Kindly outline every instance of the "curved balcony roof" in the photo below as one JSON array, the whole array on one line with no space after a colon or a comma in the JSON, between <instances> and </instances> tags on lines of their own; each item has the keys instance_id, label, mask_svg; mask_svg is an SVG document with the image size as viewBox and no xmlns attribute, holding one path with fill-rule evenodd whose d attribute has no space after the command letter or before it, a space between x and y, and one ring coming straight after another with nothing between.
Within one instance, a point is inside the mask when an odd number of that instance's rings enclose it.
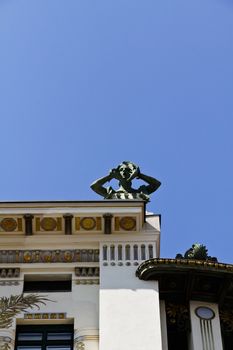
<instances>
[{"instance_id":1,"label":"curved balcony roof","mask_svg":"<svg viewBox=\"0 0 233 350\"><path fill-rule=\"evenodd\" d=\"M166 259L159 258L155 259L151 259L144 262L139 266L136 272L136 276L140 279L147 281L151 280L155 280L159 281L159 287L160 299L178 302L184 302L190 300L198 300L217 303L224 307L233 306L233 265L209 261L185 259Z\"/></svg>"}]
</instances>

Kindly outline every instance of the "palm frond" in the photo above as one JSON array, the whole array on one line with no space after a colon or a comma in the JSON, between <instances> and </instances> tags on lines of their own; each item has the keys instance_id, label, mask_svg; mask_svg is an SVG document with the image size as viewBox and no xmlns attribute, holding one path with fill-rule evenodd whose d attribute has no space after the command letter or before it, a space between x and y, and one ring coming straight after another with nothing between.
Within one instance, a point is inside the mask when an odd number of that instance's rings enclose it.
<instances>
[{"instance_id":1,"label":"palm frond","mask_svg":"<svg viewBox=\"0 0 233 350\"><path fill-rule=\"evenodd\" d=\"M8 328L12 325L13 319L18 314L22 312L26 312L29 308L37 307L37 309L40 309L40 304L46 305L47 300L48 301L52 301L49 299L45 297L47 296L42 296L35 294L31 294L25 295L22 294L18 295L12 295L9 297L4 297L0 298L0 328Z\"/></svg>"}]
</instances>

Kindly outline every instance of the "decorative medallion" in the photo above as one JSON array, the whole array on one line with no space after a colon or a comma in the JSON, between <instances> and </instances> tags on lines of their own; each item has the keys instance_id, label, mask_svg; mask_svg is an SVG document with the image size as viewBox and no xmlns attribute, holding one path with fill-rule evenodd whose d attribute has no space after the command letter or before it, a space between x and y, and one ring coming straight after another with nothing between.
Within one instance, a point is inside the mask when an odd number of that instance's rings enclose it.
<instances>
[{"instance_id":1,"label":"decorative medallion","mask_svg":"<svg viewBox=\"0 0 233 350\"><path fill-rule=\"evenodd\" d=\"M124 230L128 231L133 230L135 230L136 226L136 222L135 218L131 217L125 217L121 218L119 223L121 228Z\"/></svg>"},{"instance_id":2,"label":"decorative medallion","mask_svg":"<svg viewBox=\"0 0 233 350\"><path fill-rule=\"evenodd\" d=\"M73 255L72 251L65 251L64 254L64 262L72 262L73 260Z\"/></svg>"},{"instance_id":3,"label":"decorative medallion","mask_svg":"<svg viewBox=\"0 0 233 350\"><path fill-rule=\"evenodd\" d=\"M96 226L96 220L92 217L85 217L80 220L80 226L85 230L93 230Z\"/></svg>"},{"instance_id":4,"label":"decorative medallion","mask_svg":"<svg viewBox=\"0 0 233 350\"><path fill-rule=\"evenodd\" d=\"M48 231L54 231L57 227L57 223L55 219L51 217L47 217L43 218L40 222L40 225L43 230Z\"/></svg>"},{"instance_id":5,"label":"decorative medallion","mask_svg":"<svg viewBox=\"0 0 233 350\"><path fill-rule=\"evenodd\" d=\"M0 225L3 230L7 232L12 232L16 230L17 226L17 221L15 219L11 218L5 218L1 221Z\"/></svg>"},{"instance_id":6,"label":"decorative medallion","mask_svg":"<svg viewBox=\"0 0 233 350\"><path fill-rule=\"evenodd\" d=\"M85 230L86 231L92 231L90 230L101 231L102 229L102 219L99 215L98 217L75 217L75 231Z\"/></svg>"},{"instance_id":7,"label":"decorative medallion","mask_svg":"<svg viewBox=\"0 0 233 350\"><path fill-rule=\"evenodd\" d=\"M30 251L25 251L23 255L23 262L26 263L30 263L32 260L32 255Z\"/></svg>"},{"instance_id":8,"label":"decorative medallion","mask_svg":"<svg viewBox=\"0 0 233 350\"><path fill-rule=\"evenodd\" d=\"M215 316L215 314L213 310L208 307L202 306L201 306L195 309L196 316L197 315L200 319L209 320L213 319Z\"/></svg>"},{"instance_id":9,"label":"decorative medallion","mask_svg":"<svg viewBox=\"0 0 233 350\"><path fill-rule=\"evenodd\" d=\"M43 261L46 262L52 262L53 261L52 252L50 251L45 251L43 255Z\"/></svg>"}]
</instances>

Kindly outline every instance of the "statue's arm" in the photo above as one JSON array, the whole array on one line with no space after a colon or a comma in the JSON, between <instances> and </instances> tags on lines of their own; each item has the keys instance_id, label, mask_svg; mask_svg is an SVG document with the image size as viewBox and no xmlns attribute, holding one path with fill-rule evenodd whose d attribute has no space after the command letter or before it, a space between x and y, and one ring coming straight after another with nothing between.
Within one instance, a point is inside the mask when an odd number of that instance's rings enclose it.
<instances>
[{"instance_id":1,"label":"statue's arm","mask_svg":"<svg viewBox=\"0 0 233 350\"><path fill-rule=\"evenodd\" d=\"M160 187L161 183L161 182L154 178L150 176L140 173L139 174L137 178L142 180L148 183L148 186L145 186L146 188L147 193L150 194L157 190Z\"/></svg>"},{"instance_id":2,"label":"statue's arm","mask_svg":"<svg viewBox=\"0 0 233 350\"><path fill-rule=\"evenodd\" d=\"M102 186L105 184L105 183L111 180L112 180L112 175L110 174L106 176L99 179L98 179L91 184L91 189L100 195L104 197L106 197L108 193L106 188Z\"/></svg>"}]
</instances>

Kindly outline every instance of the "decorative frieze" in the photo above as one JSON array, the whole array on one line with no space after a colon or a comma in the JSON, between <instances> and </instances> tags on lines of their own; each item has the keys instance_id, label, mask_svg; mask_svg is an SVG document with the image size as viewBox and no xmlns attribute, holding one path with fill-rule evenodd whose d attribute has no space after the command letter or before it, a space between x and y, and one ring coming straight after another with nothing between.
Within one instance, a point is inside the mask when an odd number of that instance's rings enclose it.
<instances>
[{"instance_id":1,"label":"decorative frieze","mask_svg":"<svg viewBox=\"0 0 233 350\"><path fill-rule=\"evenodd\" d=\"M75 270L75 275L78 277L98 277L99 275L99 267L76 267Z\"/></svg>"},{"instance_id":2,"label":"decorative frieze","mask_svg":"<svg viewBox=\"0 0 233 350\"><path fill-rule=\"evenodd\" d=\"M118 232L137 231L137 216L115 216L109 212L99 216L76 216L71 213L64 214L60 216L48 216L41 214L33 215L29 213L16 216L4 216L0 217L0 233L8 233L12 232L20 234L25 233L26 235L39 234L68 234L84 232L104 232L105 234L109 234L113 231Z\"/></svg>"},{"instance_id":3,"label":"decorative frieze","mask_svg":"<svg viewBox=\"0 0 233 350\"><path fill-rule=\"evenodd\" d=\"M76 284L79 285L99 285L99 279L78 279L77 281L76 279Z\"/></svg>"},{"instance_id":4,"label":"decorative frieze","mask_svg":"<svg viewBox=\"0 0 233 350\"><path fill-rule=\"evenodd\" d=\"M81 249L73 250L69 250L0 250L0 263L58 263L63 262L61 263L83 262L99 262L99 249Z\"/></svg>"},{"instance_id":5,"label":"decorative frieze","mask_svg":"<svg viewBox=\"0 0 233 350\"><path fill-rule=\"evenodd\" d=\"M0 286L4 286L2 287L7 286L7 287L10 286L16 286L20 284L20 283L19 281L11 280L0 280Z\"/></svg>"},{"instance_id":6,"label":"decorative frieze","mask_svg":"<svg viewBox=\"0 0 233 350\"><path fill-rule=\"evenodd\" d=\"M18 268L1 268L0 271L0 278L15 278L19 277L20 273L20 269Z\"/></svg>"},{"instance_id":7,"label":"decorative frieze","mask_svg":"<svg viewBox=\"0 0 233 350\"><path fill-rule=\"evenodd\" d=\"M66 318L66 313L25 313L24 315L24 319L31 320L36 320L41 319L45 320L64 319Z\"/></svg>"}]
</instances>

